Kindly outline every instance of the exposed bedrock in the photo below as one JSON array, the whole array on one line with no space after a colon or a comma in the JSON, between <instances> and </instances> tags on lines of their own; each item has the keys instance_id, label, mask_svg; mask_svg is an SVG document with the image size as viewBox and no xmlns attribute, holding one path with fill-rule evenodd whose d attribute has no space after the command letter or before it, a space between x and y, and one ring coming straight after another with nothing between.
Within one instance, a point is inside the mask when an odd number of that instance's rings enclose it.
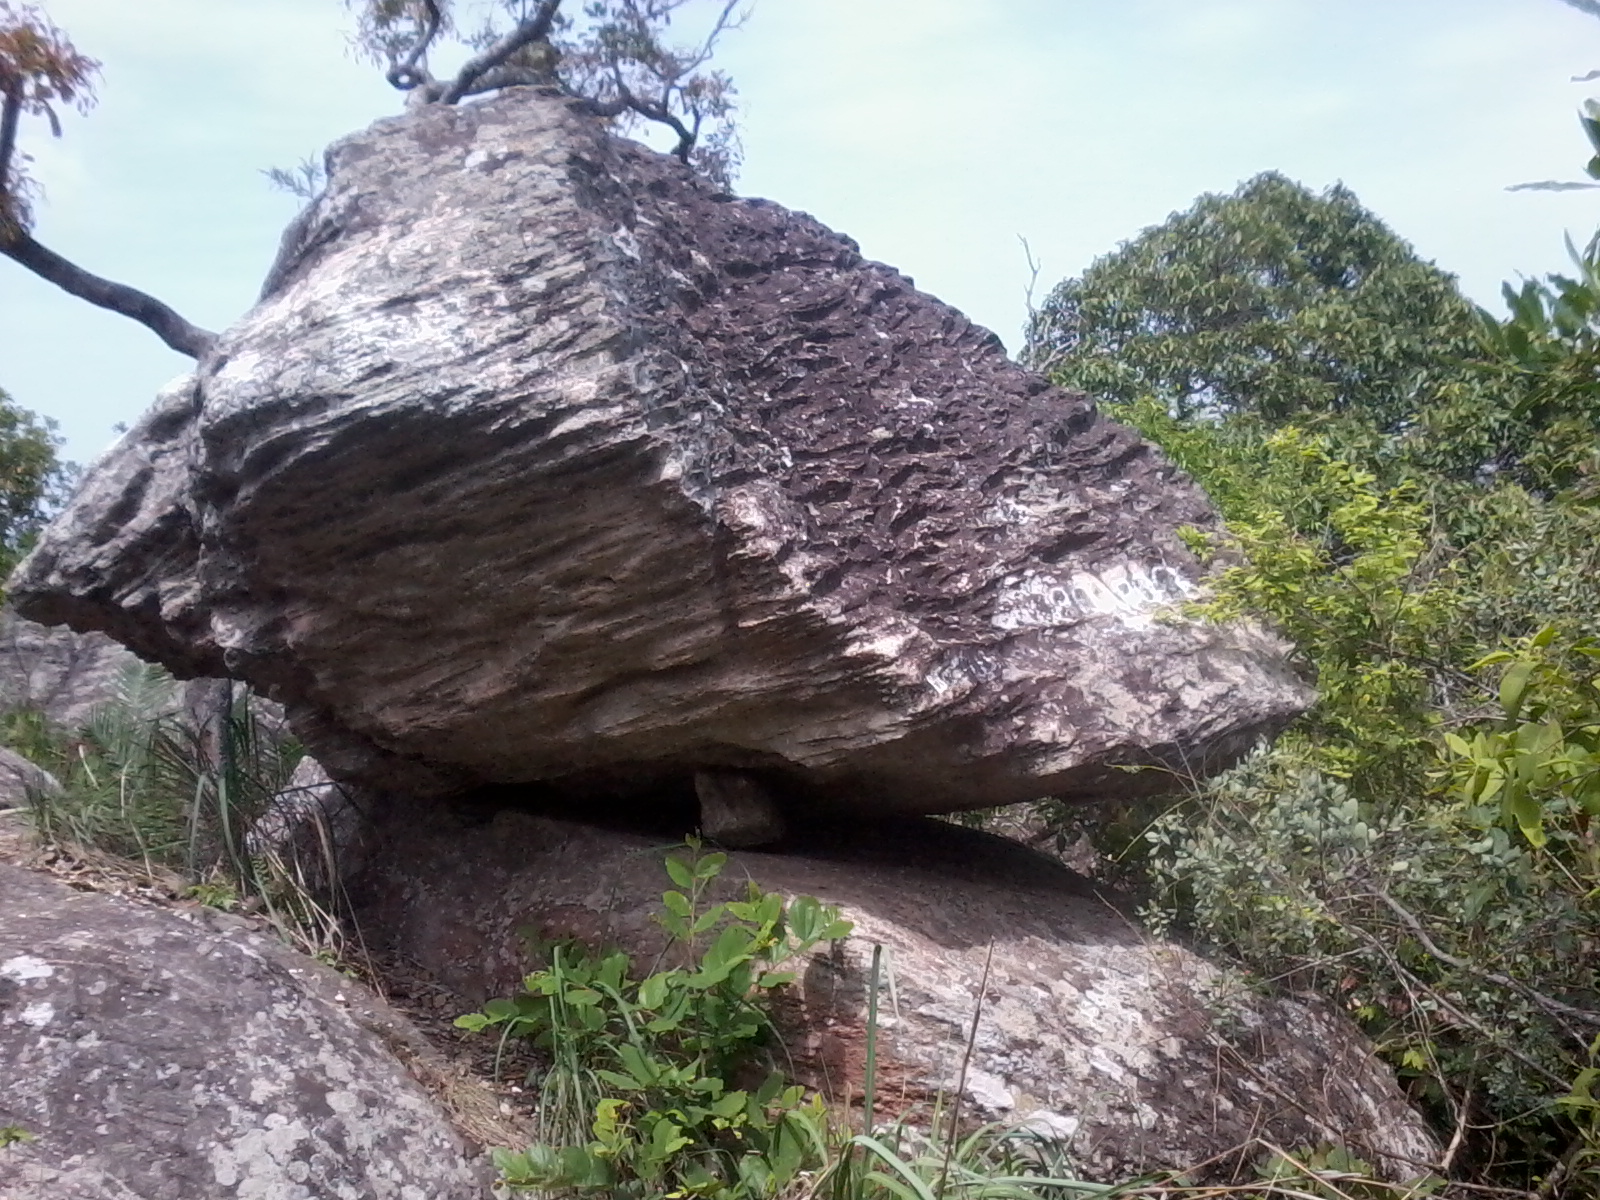
<instances>
[{"instance_id":1,"label":"exposed bedrock","mask_svg":"<svg viewBox=\"0 0 1600 1200\"><path fill-rule=\"evenodd\" d=\"M1149 785L1120 766L1152 764L1198 773L1229 760L1301 709L1308 698L1273 639L1246 626L1212 627L1169 612L1201 578L1177 530L1215 523L1200 490L1136 435L1010 362L996 339L810 218L767 202L720 195L673 160L614 137L566 100L520 88L484 104L431 108L377 124L331 148L329 188L290 229L261 302L100 461L9 586L17 610L36 620L104 632L182 675L233 675L273 696L335 779L415 793L545 779L601 790L706 770L753 770L792 800L864 811L947 811L1049 795L1108 795Z\"/></svg>"},{"instance_id":2,"label":"exposed bedrock","mask_svg":"<svg viewBox=\"0 0 1600 1200\"><path fill-rule=\"evenodd\" d=\"M486 1162L472 1162L444 1110L403 1066L396 1050L415 1060L426 1045L401 1017L331 969L292 953L270 935L251 931L242 920L200 910L177 914L105 895L86 894L47 876L0 862L0 1125L22 1130L28 1139L0 1154L0 1194L11 1200L276 1200L323 1197L345 1200L474 1200L485 1195Z\"/></svg>"},{"instance_id":3,"label":"exposed bedrock","mask_svg":"<svg viewBox=\"0 0 1600 1200\"><path fill-rule=\"evenodd\" d=\"M1439 1147L1371 1046L1346 1017L1312 996L1265 995L1176 941L1148 935L1079 875L1014 843L930 819L895 818L810 829L775 852L736 852L724 869L719 898L742 897L747 879L788 897L807 893L839 907L856 928L846 942L815 954L777 1006L785 1069L836 1099L861 1099L871 947L886 948L876 1073L883 1117L925 1118L942 1093L946 1110L964 1078L963 1111L974 1119L1017 1122L1063 1142L1095 1177L1114 1179L1221 1158L1222 1173L1258 1152L1256 1138L1287 1147L1332 1143L1348 1146L1398 1179L1423 1175ZM667 881L660 847L673 836L670 824L636 832L595 828L510 809L468 817L444 806L379 805L367 865L349 884L361 928L383 948L420 964L472 1002L515 994L529 965L527 932L630 950L640 973L661 962L665 933L652 917ZM988 958L989 972L970 1060L966 1050Z\"/></svg>"}]
</instances>

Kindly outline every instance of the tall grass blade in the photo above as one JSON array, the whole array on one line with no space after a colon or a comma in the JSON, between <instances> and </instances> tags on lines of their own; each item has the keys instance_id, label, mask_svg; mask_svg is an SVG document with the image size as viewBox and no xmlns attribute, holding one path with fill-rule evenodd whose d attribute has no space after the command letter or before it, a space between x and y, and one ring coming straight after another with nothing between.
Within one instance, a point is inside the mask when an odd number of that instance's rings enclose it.
<instances>
[{"instance_id":1,"label":"tall grass blade","mask_svg":"<svg viewBox=\"0 0 1600 1200\"><path fill-rule=\"evenodd\" d=\"M872 954L869 983L863 1088L863 1109L862 1132L870 1136L873 1132L875 1119L879 988L882 951L882 945L874 943Z\"/></svg>"}]
</instances>

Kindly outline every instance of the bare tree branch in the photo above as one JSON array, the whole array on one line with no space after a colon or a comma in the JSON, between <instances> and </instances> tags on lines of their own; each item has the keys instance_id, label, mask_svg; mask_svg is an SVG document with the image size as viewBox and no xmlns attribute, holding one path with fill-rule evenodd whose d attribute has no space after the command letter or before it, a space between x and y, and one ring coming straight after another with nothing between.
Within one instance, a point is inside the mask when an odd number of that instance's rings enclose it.
<instances>
[{"instance_id":1,"label":"bare tree branch","mask_svg":"<svg viewBox=\"0 0 1600 1200\"><path fill-rule=\"evenodd\" d=\"M1434 941L1416 916L1374 884L1371 895L1390 909L1433 957L1456 969L1475 974L1498 985L1523 994L1551 1014L1565 1016L1592 1027L1600 1027L1600 1013L1580 1009L1553 998L1527 984L1499 972L1484 969L1445 951ZM1568 1033L1584 1045L1588 1038L1569 1029Z\"/></svg>"},{"instance_id":2,"label":"bare tree branch","mask_svg":"<svg viewBox=\"0 0 1600 1200\"><path fill-rule=\"evenodd\" d=\"M33 9L24 8L20 23L4 31L15 40L22 35L36 48L32 58L24 55L19 62L0 55L0 253L75 296L138 321L154 331L172 349L198 359L215 341L215 335L189 323L167 305L134 288L93 275L38 243L28 232L29 218L25 197L26 177L17 162L17 131L22 112L46 116L56 137L61 132L51 103L75 101L85 109L92 100L90 81L99 64L79 54L61 32L42 20ZM16 16L0 1L0 16Z\"/></svg>"},{"instance_id":3,"label":"bare tree branch","mask_svg":"<svg viewBox=\"0 0 1600 1200\"><path fill-rule=\"evenodd\" d=\"M438 35L443 25L443 15L436 0L420 0L424 10L425 18L422 30L418 37L404 57L393 60L385 76L388 82L398 90L408 91L431 81L431 75L421 65L431 45Z\"/></svg>"},{"instance_id":4,"label":"bare tree branch","mask_svg":"<svg viewBox=\"0 0 1600 1200\"><path fill-rule=\"evenodd\" d=\"M622 78L620 71L613 67L614 85L618 93L618 111L630 110L650 120L667 126L678 135L679 140L671 153L687 165L698 134L699 118L696 113L696 127L692 131L671 111L666 100L655 102L643 100L634 95Z\"/></svg>"},{"instance_id":5,"label":"bare tree branch","mask_svg":"<svg viewBox=\"0 0 1600 1200\"><path fill-rule=\"evenodd\" d=\"M548 39L562 0L542 0L539 8L531 19L521 22L507 35L488 49L468 60L452 82L439 98L441 103L453 104L473 92L474 86L482 76L503 65L523 47Z\"/></svg>"},{"instance_id":6,"label":"bare tree branch","mask_svg":"<svg viewBox=\"0 0 1600 1200\"><path fill-rule=\"evenodd\" d=\"M15 201L18 197L10 185L11 161L15 151L17 131L21 112L23 96L21 80L6 80L4 84L4 104L0 111L0 228L4 227L7 216L7 197ZM20 214L15 214L16 218L20 219Z\"/></svg>"},{"instance_id":7,"label":"bare tree branch","mask_svg":"<svg viewBox=\"0 0 1600 1200\"><path fill-rule=\"evenodd\" d=\"M214 344L217 335L191 324L172 309L144 292L91 274L43 246L18 226L7 233L0 233L0 252L69 293L98 306L134 319L152 330L172 349L198 359Z\"/></svg>"}]
</instances>

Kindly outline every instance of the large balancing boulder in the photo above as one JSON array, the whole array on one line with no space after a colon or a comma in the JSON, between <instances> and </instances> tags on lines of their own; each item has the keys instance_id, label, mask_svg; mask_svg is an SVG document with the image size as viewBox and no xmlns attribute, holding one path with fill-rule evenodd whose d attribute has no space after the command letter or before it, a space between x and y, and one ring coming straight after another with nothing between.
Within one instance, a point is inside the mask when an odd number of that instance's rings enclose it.
<instances>
[{"instance_id":1,"label":"large balancing boulder","mask_svg":"<svg viewBox=\"0 0 1600 1200\"><path fill-rule=\"evenodd\" d=\"M613 136L576 101L520 88L484 104L426 108L376 125L330 149L328 187L289 231L261 302L98 464L9 586L14 605L31 619L104 632L183 675L231 674L274 696L334 778L412 792L544 779L604 791L711 767L768 773L817 805L933 813L1049 795L1108 795L1148 785L1120 767L1145 763L1200 772L1229 759L1302 708L1307 694L1266 635L1165 614L1201 576L1177 531L1216 520L1201 492L1146 442L1006 359L999 341L806 215L720 193L674 160Z\"/></svg>"}]
</instances>

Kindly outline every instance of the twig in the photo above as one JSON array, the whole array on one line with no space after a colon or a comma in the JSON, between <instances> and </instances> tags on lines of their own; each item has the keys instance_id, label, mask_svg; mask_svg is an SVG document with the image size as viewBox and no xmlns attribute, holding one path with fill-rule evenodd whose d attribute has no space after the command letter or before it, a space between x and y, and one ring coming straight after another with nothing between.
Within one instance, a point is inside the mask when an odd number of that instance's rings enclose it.
<instances>
[{"instance_id":1,"label":"twig","mask_svg":"<svg viewBox=\"0 0 1600 1200\"><path fill-rule=\"evenodd\" d=\"M1546 1068L1511 1045L1503 1043L1479 1021L1465 1013L1446 996L1428 984L1402 965L1380 939L1359 926L1348 924L1345 928L1363 938L1386 960L1396 977L1409 982L1432 999L1453 1018L1478 1033L1489 1045L1498 1045L1503 1051L1558 1088L1566 1088L1569 1082Z\"/></svg>"},{"instance_id":2,"label":"twig","mask_svg":"<svg viewBox=\"0 0 1600 1200\"><path fill-rule=\"evenodd\" d=\"M442 27L443 17L436 0L421 0L425 13L425 22L421 33L404 58L392 61L385 77L392 87L404 91L408 91L433 81L430 74L420 64Z\"/></svg>"},{"instance_id":3,"label":"twig","mask_svg":"<svg viewBox=\"0 0 1600 1200\"><path fill-rule=\"evenodd\" d=\"M1600 1014L1576 1008L1546 995L1527 984L1498 972L1486 970L1446 952L1435 943L1416 916L1390 897L1383 889L1374 886L1370 894L1392 910L1432 956L1451 966L1525 995L1549 1012L1564 1015L1591 1026L1600 1026ZM1568 1030L1569 1034L1585 1044L1588 1040Z\"/></svg>"},{"instance_id":4,"label":"twig","mask_svg":"<svg viewBox=\"0 0 1600 1200\"><path fill-rule=\"evenodd\" d=\"M1440 1161L1440 1174L1448 1174L1455 1157L1463 1143L1471 1107L1472 1094L1469 1087L1457 1104L1457 1119L1453 1134Z\"/></svg>"}]
</instances>

